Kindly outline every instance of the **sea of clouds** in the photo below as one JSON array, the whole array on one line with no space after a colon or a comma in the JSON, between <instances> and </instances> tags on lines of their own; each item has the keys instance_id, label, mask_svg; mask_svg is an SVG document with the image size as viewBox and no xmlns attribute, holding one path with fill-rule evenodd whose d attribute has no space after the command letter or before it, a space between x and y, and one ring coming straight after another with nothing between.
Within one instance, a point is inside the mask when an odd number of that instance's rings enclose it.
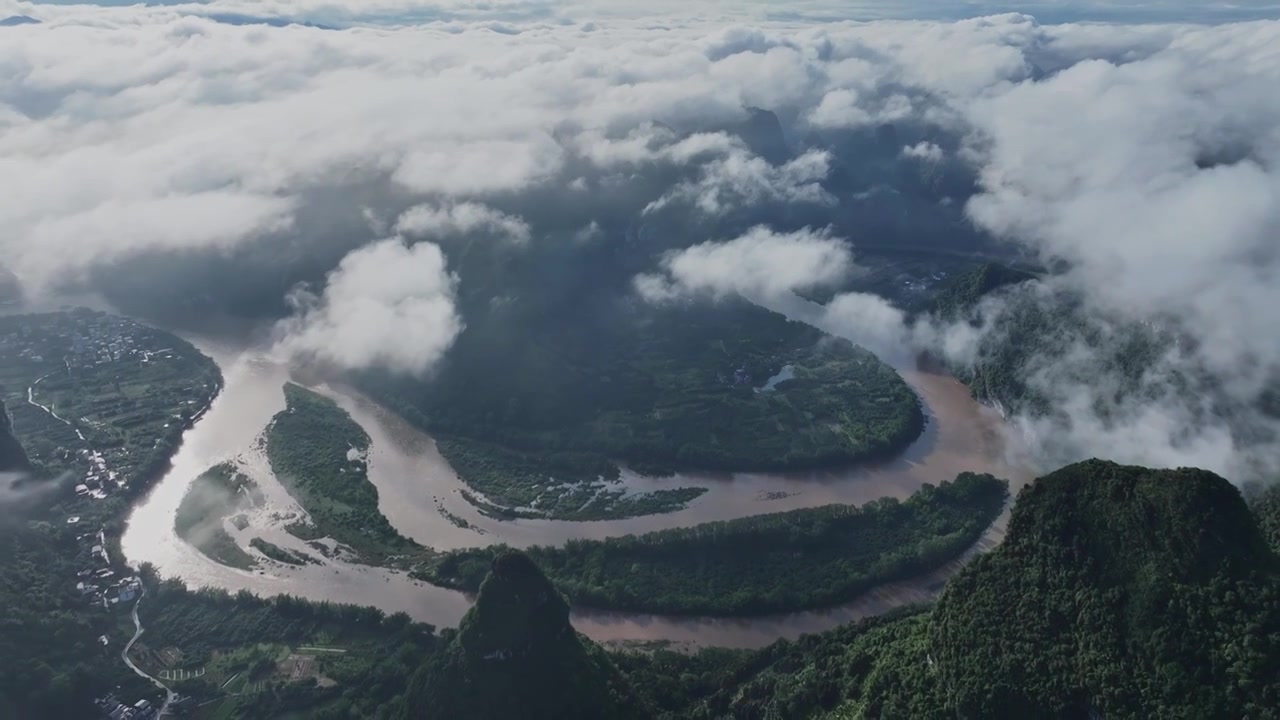
<instances>
[{"instance_id":1,"label":"sea of clouds","mask_svg":"<svg viewBox=\"0 0 1280 720\"><path fill-rule=\"evenodd\" d=\"M888 125L916 128L898 151L900 164L919 174L961 167L973 177L973 192L940 198L988 238L1061 270L1047 284L1080 297L1105 322L1155 322L1195 341L1160 360L1209 372L1214 388L1247 405L1277 376L1280 360L1280 96L1280 22L1230 22L1242 9L1221 8L1213 23L1048 24L1022 12L958 20L856 20L830 3L744 4L729 12L714 3L658 3L639 8L605 3L240 0L119 7L1 1L0 72L0 250L5 264L29 296L87 289L157 263L266 257L254 266L312 264L321 280L278 294L289 311L277 328L277 351L308 361L422 374L442 357L467 323L456 303L459 279L441 246L460 236L508 245L515 254L540 243L620 241L606 216L621 206L638 217L680 217L699 236L661 255L632 284L650 302L741 294L767 305L786 305L792 293L839 282L857 267L857 232L806 220L849 203L831 178L860 160L830 140ZM1018 419L1058 460L1094 454L1153 464L1201 464L1232 475L1280 472L1264 431L1248 449L1238 435L1167 392L1098 418L1099 382L1079 382L1089 347L1032 368L1068 417L1049 426ZM839 294L808 319L889 356L929 347L963 359L994 321L950 327L908 318L881 297ZM768 157L729 129L750 120L754 107L775 113L789 145L785 157ZM724 222L761 207L797 209L807 222ZM866 4L860 18L901 14L900 6ZM1207 19L1168 2L1163 18ZM1088 5L1104 20L1125 5ZM1062 5L1045 2L1043 16L1061 16ZM1264 17L1271 9L1256 3L1242 7Z\"/></svg>"}]
</instances>

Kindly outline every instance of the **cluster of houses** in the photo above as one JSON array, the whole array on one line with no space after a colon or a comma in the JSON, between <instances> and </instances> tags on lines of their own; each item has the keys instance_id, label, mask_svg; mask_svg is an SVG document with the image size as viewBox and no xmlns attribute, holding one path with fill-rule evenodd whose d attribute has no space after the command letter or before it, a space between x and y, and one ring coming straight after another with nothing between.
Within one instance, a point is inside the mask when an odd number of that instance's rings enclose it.
<instances>
[{"instance_id":1,"label":"cluster of houses","mask_svg":"<svg viewBox=\"0 0 1280 720\"><path fill-rule=\"evenodd\" d=\"M81 457L87 461L89 468L81 484L76 486L75 491L78 495L100 499L123 487L123 481L117 472L108 468L104 457L100 452L85 449L80 451Z\"/></svg>"},{"instance_id":2,"label":"cluster of houses","mask_svg":"<svg viewBox=\"0 0 1280 720\"><path fill-rule=\"evenodd\" d=\"M141 591L141 580L136 576L120 577L112 567L105 543L105 533L100 529L96 532L89 532L79 535L78 539L84 549L88 550L91 559L90 563L77 572L77 590L92 603L101 603L104 609L110 610L117 605L130 603L137 598ZM79 516L73 516L67 519L68 524L75 525L80 523Z\"/></svg>"},{"instance_id":3,"label":"cluster of houses","mask_svg":"<svg viewBox=\"0 0 1280 720\"><path fill-rule=\"evenodd\" d=\"M48 315L18 316L14 321L18 323L3 338L7 351L32 362L39 363L46 361L45 353L51 348L58 348L67 367L80 367L117 361L141 353L147 356L173 351L163 350L150 352L138 350L134 334L141 326L125 318L82 310L60 315L56 321L51 322Z\"/></svg>"},{"instance_id":4,"label":"cluster of houses","mask_svg":"<svg viewBox=\"0 0 1280 720\"><path fill-rule=\"evenodd\" d=\"M119 701L115 696L110 694L96 700L97 707L102 712L102 716L111 720L148 720L157 717L159 710L150 701L145 699L139 700L131 706Z\"/></svg>"}]
</instances>

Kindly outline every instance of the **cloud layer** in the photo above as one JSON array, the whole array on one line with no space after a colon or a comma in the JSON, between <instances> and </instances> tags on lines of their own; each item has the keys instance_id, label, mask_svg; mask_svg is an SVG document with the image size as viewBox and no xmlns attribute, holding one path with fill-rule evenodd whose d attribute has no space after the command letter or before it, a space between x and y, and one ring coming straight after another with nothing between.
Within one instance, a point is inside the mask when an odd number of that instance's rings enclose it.
<instances>
[{"instance_id":1,"label":"cloud layer","mask_svg":"<svg viewBox=\"0 0 1280 720\"><path fill-rule=\"evenodd\" d=\"M707 242L667 254L661 262L665 274L647 274L636 277L636 288L649 301L660 301L703 294L718 300L730 295L741 295L751 298L766 299L797 291L836 283L844 279L852 267L852 256L848 245L824 232L807 229L781 234L758 225L739 237L723 242Z\"/></svg>"},{"instance_id":2,"label":"cloud layer","mask_svg":"<svg viewBox=\"0 0 1280 720\"><path fill-rule=\"evenodd\" d=\"M715 217L758 203L829 205L835 200L822 184L830 173L831 153L816 146L775 164L721 130L747 120L752 106L766 107L800 122L832 92L854 91L871 113L886 104L915 107L923 96L949 87L967 93L1028 75L1027 63L1012 41L1034 44L1043 31L1023 17L953 27L908 23L807 28L719 28L689 21L659 30L635 21L574 25L528 22L496 30L488 23L445 23L336 32L312 28L230 24L165 8L41 8L46 23L6 28L0 56L0 187L8 201L0 208L0 251L30 290L81 281L88 270L127 260L137 253L204 249L222 252L282 235L333 209L308 198L334 188L383 186L380 210L398 213L416 200L440 209L477 201L499 209L521 194L540 189L641 192L638 206L692 208ZM637 188L635 176L674 173L651 189ZM908 52L887 50L921 33ZM939 62L949 56L974 60Z\"/></svg>"},{"instance_id":3,"label":"cloud layer","mask_svg":"<svg viewBox=\"0 0 1280 720\"><path fill-rule=\"evenodd\" d=\"M447 271L444 257L437 245L423 242L408 247L400 238L390 238L364 247L349 254L327 278L321 294L299 291L294 298L298 313L277 326L278 339L273 352L295 361L354 369L378 366L402 373L422 374L442 357L463 326L454 306L456 278Z\"/></svg>"},{"instance_id":4,"label":"cloud layer","mask_svg":"<svg viewBox=\"0 0 1280 720\"><path fill-rule=\"evenodd\" d=\"M1045 25L1018 13L953 22L811 22L825 12L847 17L834 3L798 2L786 18L764 4L746 6L731 18L660 3L637 11L528 1L216 2L186 6L51 6L0 0L0 15L32 15L43 22L0 29L0 257L30 293L80 288L169 258L173 287L209 259L249 257L277 298L296 280L292 268L311 265L312 291L295 295L295 314L280 325L280 353L332 365L425 372L463 327L452 252L460 237L535 256L546 247L617 248L649 299L740 293L771 303L795 291L833 283L852 269L852 245L916 242L920 218L930 218L934 238L999 239L1061 271L1052 288L1072 294L1099 325L1146 324L1181 339L1151 378L1185 367L1208 374L1204 384L1245 405L1280 373L1280 340L1269 312L1280 305L1280 76L1280 23L1261 22L1216 26ZM1052 389L1067 422L1023 425L1062 455L1127 452L1230 471L1240 451L1238 433L1159 393L1111 413L1125 422L1098 425L1106 382L1075 382L1090 350L1073 346L1027 368L1028 380ZM994 321L974 327L905 326L900 311L872 296L848 293L809 320L888 354L928 343L959 359L971 358ZM255 14L347 29L253 23Z\"/></svg>"}]
</instances>

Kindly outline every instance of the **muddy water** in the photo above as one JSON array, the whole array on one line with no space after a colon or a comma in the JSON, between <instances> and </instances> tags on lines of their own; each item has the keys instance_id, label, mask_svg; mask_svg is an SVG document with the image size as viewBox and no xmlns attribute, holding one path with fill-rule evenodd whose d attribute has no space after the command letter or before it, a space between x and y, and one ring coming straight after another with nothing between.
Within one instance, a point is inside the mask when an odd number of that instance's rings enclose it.
<instances>
[{"instance_id":1,"label":"muddy water","mask_svg":"<svg viewBox=\"0 0 1280 720\"><path fill-rule=\"evenodd\" d=\"M378 489L380 509L400 532L426 546L444 549L503 543L516 546L560 544L575 538L602 538L831 503L860 504L881 496L905 498L925 483L938 483L966 470L989 472L1018 481L1027 474L1005 464L999 416L973 401L961 383L942 375L913 371L903 373L927 405L927 429L900 459L877 466L785 475L747 473L725 476L687 474L668 478L648 478L624 472L621 482L634 492L686 486L706 487L708 491L680 512L613 521L573 522L540 520L498 521L483 516L460 495L464 485L440 456L430 438L347 386L312 386L336 400L370 434L369 477ZM256 571L241 571L214 563L173 533L175 510L193 479L210 465L233 459L265 491L267 506L254 511L248 530L231 532L243 545L254 535L319 558L318 554L282 530L301 511L272 475L256 441L272 416L284 406L282 387L290 372L255 352L191 337L224 370L225 388L209 410L187 434L170 471L131 515L121 546L131 563L152 562L162 575L179 577L192 586L251 591L263 595L287 593L308 598L370 605L442 626L456 625L470 604L465 595L413 581L403 574L332 560L300 568L267 563ZM922 577L884 586L848 605L827 610L745 620L673 617L574 611L574 626L598 641L667 640L698 645L753 647L823 629L933 596L960 561ZM979 546L996 544L1003 535L1003 519L985 535Z\"/></svg>"},{"instance_id":2,"label":"muddy water","mask_svg":"<svg viewBox=\"0 0 1280 720\"><path fill-rule=\"evenodd\" d=\"M432 440L390 412L351 391L320 388L340 403L371 435L370 478L380 490L380 508L398 530L422 544L443 549L503 542L512 546L557 545L574 538L603 538L833 503L861 504L884 496L906 498L926 482L936 484L966 470L1005 475L998 414L972 401L965 386L947 376L914 371L903 374L925 401L929 417L924 434L898 459L878 466L789 474L742 473L721 475L680 474L664 478L651 478L624 471L621 481L629 491L642 492L697 485L708 490L681 511L626 519L583 522L544 520L497 521L483 515L461 496L464 485L436 450ZM440 508L465 520L471 529L459 527L441 515Z\"/></svg>"},{"instance_id":3,"label":"muddy water","mask_svg":"<svg viewBox=\"0 0 1280 720\"><path fill-rule=\"evenodd\" d=\"M283 385L290 377L283 368L251 353L245 353L192 337L201 350L216 360L224 373L225 388L204 416L188 431L169 471L131 515L122 539L122 550L131 563L151 562L163 576L182 578L189 586L221 588L233 592L243 589L262 595L289 594L319 600L374 605L388 612L405 611L415 618L443 625L456 624L470 604L462 594L419 583L402 574L333 561L298 568L265 561L258 571L243 571L215 563L176 535L173 528L177 507L194 477L219 462L233 460L258 483L267 498L267 506L256 511L246 533L232 532L244 545L252 535L313 556L318 553L283 531L283 524L297 515L299 509L275 478L254 443L273 415L284 407Z\"/></svg>"}]
</instances>

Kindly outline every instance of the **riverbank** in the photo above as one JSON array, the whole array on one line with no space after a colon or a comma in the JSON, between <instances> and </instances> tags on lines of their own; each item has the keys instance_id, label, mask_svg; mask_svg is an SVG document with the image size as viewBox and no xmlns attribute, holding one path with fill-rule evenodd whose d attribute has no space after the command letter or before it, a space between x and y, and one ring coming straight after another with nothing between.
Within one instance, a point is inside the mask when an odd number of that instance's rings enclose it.
<instances>
[{"instance_id":1,"label":"riverbank","mask_svg":"<svg viewBox=\"0 0 1280 720\"><path fill-rule=\"evenodd\" d=\"M286 531L305 542L329 538L348 548L359 562L376 566L403 563L403 556L418 554L424 550L398 533L378 510L377 488L368 481L365 458L370 438L335 402L294 383L284 386L286 408L273 417L265 432L265 451L273 474L306 512L307 518L288 525Z\"/></svg>"},{"instance_id":2,"label":"riverbank","mask_svg":"<svg viewBox=\"0 0 1280 720\"><path fill-rule=\"evenodd\" d=\"M879 585L912 577L947 563L970 547L1001 512L1007 496L1007 483L991 476L966 473L936 487L926 486L901 503L889 497L860 507L837 505L743 518L602 541L573 541L561 547L530 547L528 555L575 607L633 612L744 617L823 608L846 602ZM448 552L419 576L436 583L476 593L499 547Z\"/></svg>"},{"instance_id":3,"label":"riverbank","mask_svg":"<svg viewBox=\"0 0 1280 720\"><path fill-rule=\"evenodd\" d=\"M440 448L462 479L501 514L554 520L619 519L659 504L678 507L676 494L651 495L641 503L616 503L604 498L631 498L615 486L623 467L648 476L745 472L795 473L883 461L896 457L921 434L925 419L917 397L894 369L866 349L740 299L720 303L575 309L541 333L530 328L548 320L539 314L516 324L492 315L475 321L450 349L450 358L428 379L373 372L355 374L352 381L363 393L397 413L420 431L440 439ZM689 494L690 486L666 488Z\"/></svg>"},{"instance_id":4,"label":"riverbank","mask_svg":"<svg viewBox=\"0 0 1280 720\"><path fill-rule=\"evenodd\" d=\"M706 489L704 495L675 513L595 522L566 522L543 519L504 521L485 516L461 495L467 489L435 449L435 442L396 415L345 386L310 385L335 401L368 434L367 469L369 481L378 489L378 509L398 532L422 545L445 550L504 544L519 547L562 544L575 539L600 539L835 503L861 505L881 497L907 498L926 483L938 484L970 469L1009 478L1014 493L1027 474L1005 464L998 414L974 402L964 387L949 376L909 370L902 375L921 397L928 420L923 434L902 456L876 466L791 474L677 475L665 478L639 476L624 469L619 480L633 492L695 485ZM266 596L281 594L373 606L441 626L455 626L470 603L465 594L415 581L403 573L361 566L325 556L320 564L245 572L215 564L166 531L190 480L215 463L233 457L266 495L268 507L254 514L254 521L267 524L249 530L293 551L315 552L282 529L300 511L255 448L255 439L285 404L282 386L292 379L288 371L255 352L190 338L222 366L227 385L199 426L189 433L174 460L174 469L131 515L124 548L131 562L152 562L163 575L181 578L191 586L243 590ZM755 647L827 628L893 607L929 599L965 558L998 541L1002 531L999 519L959 560L919 577L879 587L847 604L826 610L742 620L658 616L575 610L574 625L598 641L617 642L655 640L740 647Z\"/></svg>"}]
</instances>

